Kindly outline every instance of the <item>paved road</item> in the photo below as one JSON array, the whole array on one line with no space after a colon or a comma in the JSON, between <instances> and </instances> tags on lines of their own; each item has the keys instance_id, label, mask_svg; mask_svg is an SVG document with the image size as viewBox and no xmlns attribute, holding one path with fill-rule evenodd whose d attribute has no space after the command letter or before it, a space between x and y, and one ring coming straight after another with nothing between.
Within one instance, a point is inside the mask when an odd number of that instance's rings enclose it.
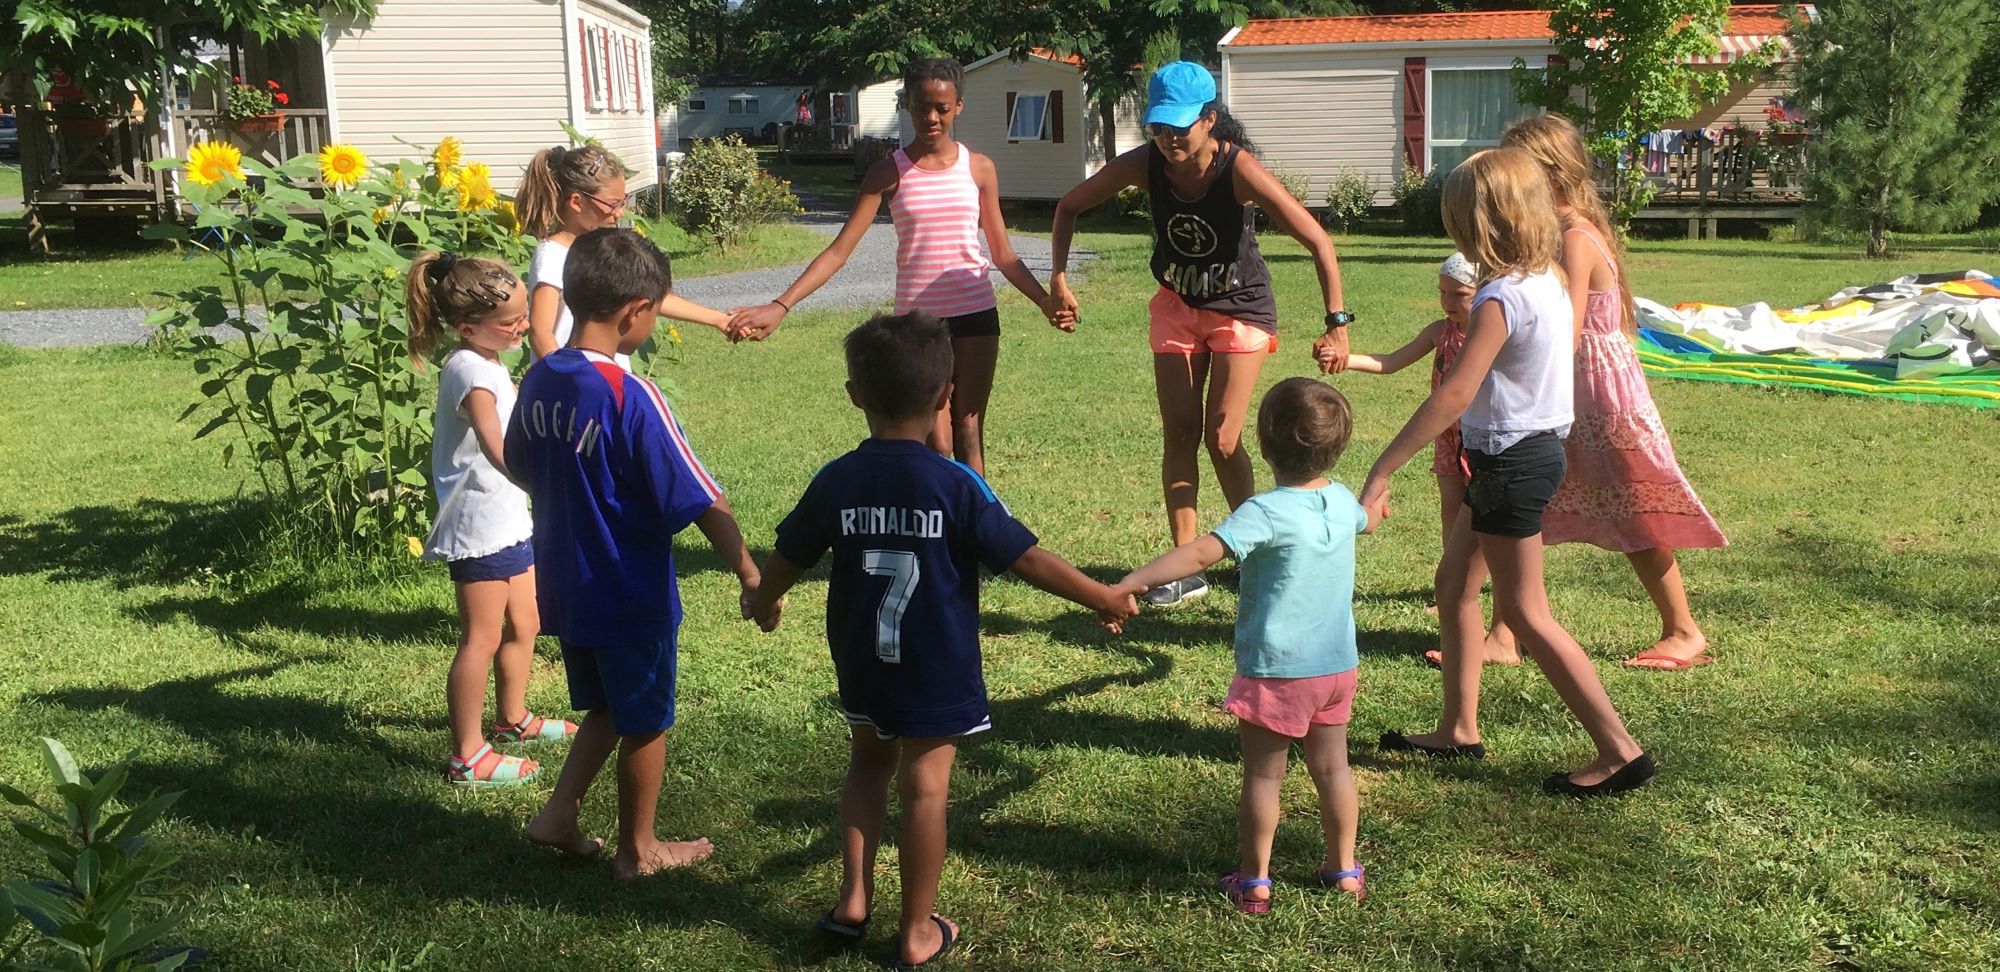
<instances>
[{"instance_id":1,"label":"paved road","mask_svg":"<svg viewBox=\"0 0 2000 972\"><path fill-rule=\"evenodd\" d=\"M35 348L144 343L150 335L143 323L145 312L138 309L99 309L11 311L0 309L0 342ZM808 308L882 306L893 300L896 240L893 229L884 219L871 226L841 272L803 303ZM804 268L803 264L682 280L676 291L691 300L725 309L736 305L762 303L780 294ZM808 212L797 223L830 236L837 232L845 213L829 201L808 199ZM1014 248L1037 275L1046 278L1049 268L1049 245L1044 239L1013 237ZM1072 266L1090 258L1087 251L1075 251ZM992 277L997 288L1008 286L996 271Z\"/></svg>"}]
</instances>

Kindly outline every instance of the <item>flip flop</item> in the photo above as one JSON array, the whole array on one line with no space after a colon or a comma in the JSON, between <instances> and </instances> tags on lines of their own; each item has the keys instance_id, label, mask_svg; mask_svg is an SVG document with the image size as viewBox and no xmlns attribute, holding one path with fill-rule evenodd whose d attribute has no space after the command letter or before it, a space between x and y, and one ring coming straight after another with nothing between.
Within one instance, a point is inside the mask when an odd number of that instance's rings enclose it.
<instances>
[{"instance_id":1,"label":"flip flop","mask_svg":"<svg viewBox=\"0 0 2000 972\"><path fill-rule=\"evenodd\" d=\"M1365 877L1365 867L1358 864L1354 868L1346 870L1316 872L1316 877L1325 888L1340 891L1339 882L1345 879L1352 878L1358 881L1355 889L1346 893L1351 894L1356 902L1364 900L1366 896Z\"/></svg>"},{"instance_id":2,"label":"flip flop","mask_svg":"<svg viewBox=\"0 0 2000 972\"><path fill-rule=\"evenodd\" d=\"M1248 889L1259 887L1271 888L1273 881L1269 878L1242 878L1236 871L1223 876L1219 883L1231 903L1240 911L1247 914L1261 914L1270 912L1271 904L1269 899L1255 900L1248 897L1244 892Z\"/></svg>"},{"instance_id":3,"label":"flip flop","mask_svg":"<svg viewBox=\"0 0 2000 972\"><path fill-rule=\"evenodd\" d=\"M1716 660L1704 652L1688 659L1683 659L1660 652L1646 651L1622 662L1624 667L1640 670L1659 671L1675 671L1701 667L1712 663ZM1633 664L1642 661L1665 662L1662 665Z\"/></svg>"},{"instance_id":4,"label":"flip flop","mask_svg":"<svg viewBox=\"0 0 2000 972\"><path fill-rule=\"evenodd\" d=\"M864 917L860 922L851 924L837 919L834 908L829 908L816 924L816 930L851 940L859 940L865 936L872 917Z\"/></svg>"},{"instance_id":5,"label":"flip flop","mask_svg":"<svg viewBox=\"0 0 2000 972\"><path fill-rule=\"evenodd\" d=\"M926 968L937 962L948 954L956 944L957 937L950 923L946 922L941 916L934 914L930 918L939 927L942 937L942 942L929 958L917 963L907 963L902 960L899 953L890 963L890 968L897 970Z\"/></svg>"}]
</instances>

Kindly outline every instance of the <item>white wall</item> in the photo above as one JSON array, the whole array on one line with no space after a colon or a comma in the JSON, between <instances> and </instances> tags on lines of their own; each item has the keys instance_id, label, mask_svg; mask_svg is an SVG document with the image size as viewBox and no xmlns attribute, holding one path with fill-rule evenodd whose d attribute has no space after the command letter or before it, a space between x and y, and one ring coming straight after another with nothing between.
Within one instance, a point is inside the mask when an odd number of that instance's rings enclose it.
<instances>
[{"instance_id":1,"label":"white wall","mask_svg":"<svg viewBox=\"0 0 2000 972\"><path fill-rule=\"evenodd\" d=\"M812 89L804 86L758 85L696 87L682 104L674 106L674 127L677 140L720 137L728 129L740 128L752 130L753 138L760 138L767 123L793 124L797 120L797 95ZM757 99L756 114L729 114L728 109L732 96L748 96ZM689 111L686 102L705 102L705 111Z\"/></svg>"},{"instance_id":2,"label":"white wall","mask_svg":"<svg viewBox=\"0 0 2000 972\"><path fill-rule=\"evenodd\" d=\"M490 164L496 189L510 196L533 152L565 141L559 122L570 117L566 68L575 59L567 53L559 0L380 0L375 17L364 25L346 19L329 21L325 29L326 59L338 140L353 144L377 161L419 157L447 134L464 142L466 158Z\"/></svg>"},{"instance_id":3,"label":"white wall","mask_svg":"<svg viewBox=\"0 0 2000 972\"><path fill-rule=\"evenodd\" d=\"M903 82L898 77L860 88L856 100L856 137L894 138L907 143L912 134L905 115L896 101Z\"/></svg>"},{"instance_id":4,"label":"white wall","mask_svg":"<svg viewBox=\"0 0 2000 972\"><path fill-rule=\"evenodd\" d=\"M1012 199L1056 200L1085 178L1085 158L1089 149L1083 123L1090 110L1084 99L1080 71L1068 65L1033 57L1019 63L1002 58L967 73L964 110L954 126L954 138L994 159L1002 197ZM1008 142L1007 92L1063 91L1063 142Z\"/></svg>"},{"instance_id":5,"label":"white wall","mask_svg":"<svg viewBox=\"0 0 2000 972\"><path fill-rule=\"evenodd\" d=\"M1115 150L1113 157L1138 146L1146 139L1142 122L1145 109L1145 93L1143 85L1129 94L1116 105L1114 118ZM1086 153L1086 176L1094 173L1108 161L1102 148L1102 124L1099 110L1093 101L1087 105L1086 138L1088 143Z\"/></svg>"},{"instance_id":6,"label":"white wall","mask_svg":"<svg viewBox=\"0 0 2000 972\"><path fill-rule=\"evenodd\" d=\"M582 0L577 6L578 14L588 27L609 29L613 47L623 40L637 41L627 49L639 52L636 60L626 64L630 86L637 89L637 98L623 91L617 98L599 100L587 105L577 128L598 139L634 173L627 180L628 190L637 190L657 183L657 174L654 113L652 109L649 30L646 19L620 4L601 0ZM572 44L581 49L572 25ZM576 82L583 83L579 72Z\"/></svg>"}]
</instances>

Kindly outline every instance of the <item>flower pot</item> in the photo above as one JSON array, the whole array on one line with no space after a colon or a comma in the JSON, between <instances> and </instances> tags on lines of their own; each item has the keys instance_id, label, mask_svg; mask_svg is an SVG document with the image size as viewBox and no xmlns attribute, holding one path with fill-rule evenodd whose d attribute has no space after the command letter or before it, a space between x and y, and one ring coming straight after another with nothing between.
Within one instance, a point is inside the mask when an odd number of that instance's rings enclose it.
<instances>
[{"instance_id":1,"label":"flower pot","mask_svg":"<svg viewBox=\"0 0 2000 972\"><path fill-rule=\"evenodd\" d=\"M113 121L108 118L86 118L56 118L54 124L61 134L72 139L98 139L108 134Z\"/></svg>"},{"instance_id":2,"label":"flower pot","mask_svg":"<svg viewBox=\"0 0 2000 972\"><path fill-rule=\"evenodd\" d=\"M1796 146L1804 144L1809 136L1806 132L1789 131L1787 132L1772 132L1769 136L1773 144L1783 146Z\"/></svg>"},{"instance_id":3,"label":"flower pot","mask_svg":"<svg viewBox=\"0 0 2000 972\"><path fill-rule=\"evenodd\" d=\"M257 115L235 120L233 125L238 133L266 135L276 133L282 130L286 117L285 112L274 112L269 114Z\"/></svg>"}]
</instances>

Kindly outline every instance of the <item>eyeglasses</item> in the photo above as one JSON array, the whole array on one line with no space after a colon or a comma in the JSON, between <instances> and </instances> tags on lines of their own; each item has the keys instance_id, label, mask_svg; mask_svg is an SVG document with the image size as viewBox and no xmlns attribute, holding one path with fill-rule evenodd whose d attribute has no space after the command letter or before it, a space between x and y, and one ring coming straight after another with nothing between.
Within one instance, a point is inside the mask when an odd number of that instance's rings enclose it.
<instances>
[{"instance_id":1,"label":"eyeglasses","mask_svg":"<svg viewBox=\"0 0 2000 972\"><path fill-rule=\"evenodd\" d=\"M1149 134L1155 137L1186 137L1191 131L1194 125L1182 126L1174 126L1163 123L1152 123L1147 126Z\"/></svg>"},{"instance_id":2,"label":"eyeglasses","mask_svg":"<svg viewBox=\"0 0 2000 972\"><path fill-rule=\"evenodd\" d=\"M629 192L619 200L608 200L592 193L585 192L581 194L600 204L610 211L617 212L630 207L636 194Z\"/></svg>"}]
</instances>

